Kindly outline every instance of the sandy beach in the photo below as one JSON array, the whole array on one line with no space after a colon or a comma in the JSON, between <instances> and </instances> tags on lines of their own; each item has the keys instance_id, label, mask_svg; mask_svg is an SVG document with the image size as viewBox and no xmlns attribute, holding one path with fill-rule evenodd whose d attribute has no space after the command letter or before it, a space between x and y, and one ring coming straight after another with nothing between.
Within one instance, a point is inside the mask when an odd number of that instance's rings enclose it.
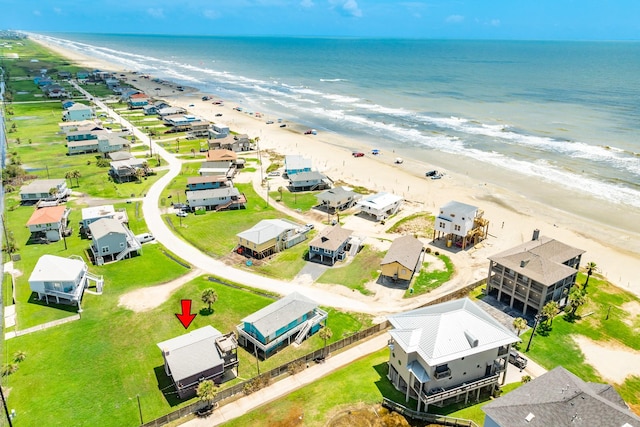
<instances>
[{"instance_id":1,"label":"sandy beach","mask_svg":"<svg viewBox=\"0 0 640 427\"><path fill-rule=\"evenodd\" d=\"M534 229L539 229L542 234L586 251L582 259L584 263L592 261L597 264L600 272L619 287L640 295L640 283L637 279L637 273L640 269L640 236L639 232L616 228L614 224L606 224L583 218L528 199L526 194L514 194L500 187L475 180L466 175L445 171L445 176L439 180L425 179L424 172L430 169L442 170L442 166L418 162L405 153L382 152L378 155L372 155L368 146L335 133L321 132L316 135L304 135L306 127L284 120L286 127L278 127L277 118L264 115L259 118L244 112L236 111L233 100L224 100L224 105L214 105L211 100L202 102L203 93L188 87L184 92L176 91L176 84L160 84L138 77L134 83L132 71L52 45L46 44L48 48L87 68L115 71L125 74L129 83L151 96L163 99L209 121L225 123L235 132L248 134L250 138L259 137L260 150L271 150L280 154L299 154L311 159L315 168L335 181L340 181L352 186L362 186L374 191L387 191L403 196L409 203L407 209L436 213L439 206L454 200L477 206L485 212L485 217L490 220L489 237L481 246L460 254L453 260L474 271L468 277L480 278L487 275L488 262L487 257L530 239ZM355 150L365 152L365 157L355 158L350 154ZM403 158L403 164L395 164L394 159L399 156ZM532 192L539 183L531 181ZM270 120L277 123L266 124Z\"/></svg>"}]
</instances>

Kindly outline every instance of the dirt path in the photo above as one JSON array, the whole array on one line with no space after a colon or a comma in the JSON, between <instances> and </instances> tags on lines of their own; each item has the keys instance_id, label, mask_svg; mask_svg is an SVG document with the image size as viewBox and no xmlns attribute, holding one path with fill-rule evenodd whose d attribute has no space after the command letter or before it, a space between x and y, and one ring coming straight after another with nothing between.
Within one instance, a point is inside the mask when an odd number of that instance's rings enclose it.
<instances>
[{"instance_id":1,"label":"dirt path","mask_svg":"<svg viewBox=\"0 0 640 427\"><path fill-rule=\"evenodd\" d=\"M141 312L148 311L157 307L169 299L170 295L176 290L186 283L203 274L202 270L196 268L184 275L172 281L156 286L137 289L122 295L119 299L119 306L123 306L136 312Z\"/></svg>"}]
</instances>

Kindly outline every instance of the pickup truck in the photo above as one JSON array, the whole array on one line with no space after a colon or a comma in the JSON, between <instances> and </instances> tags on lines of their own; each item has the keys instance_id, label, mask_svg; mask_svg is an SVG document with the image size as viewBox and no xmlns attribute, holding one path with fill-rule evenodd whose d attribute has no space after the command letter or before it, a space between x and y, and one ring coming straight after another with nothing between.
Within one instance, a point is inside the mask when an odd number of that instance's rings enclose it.
<instances>
[{"instance_id":1,"label":"pickup truck","mask_svg":"<svg viewBox=\"0 0 640 427\"><path fill-rule=\"evenodd\" d=\"M509 359L508 357L509 362L517 367L521 370L525 368L527 365L527 359L520 355L517 351L513 350L511 350L509 354Z\"/></svg>"}]
</instances>

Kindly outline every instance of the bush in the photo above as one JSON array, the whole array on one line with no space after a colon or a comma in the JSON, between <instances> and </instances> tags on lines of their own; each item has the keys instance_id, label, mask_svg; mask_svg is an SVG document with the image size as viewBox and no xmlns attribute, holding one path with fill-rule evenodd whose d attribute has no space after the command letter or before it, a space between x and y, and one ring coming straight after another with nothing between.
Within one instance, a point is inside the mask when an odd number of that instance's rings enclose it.
<instances>
[{"instance_id":1,"label":"bush","mask_svg":"<svg viewBox=\"0 0 640 427\"><path fill-rule=\"evenodd\" d=\"M300 360L290 363L287 367L287 371L289 375L294 375L302 371L305 367L305 362L301 360Z\"/></svg>"},{"instance_id":2,"label":"bush","mask_svg":"<svg viewBox=\"0 0 640 427\"><path fill-rule=\"evenodd\" d=\"M430 247L427 247L426 250L425 250L427 254L430 254L432 250L431 249Z\"/></svg>"}]
</instances>

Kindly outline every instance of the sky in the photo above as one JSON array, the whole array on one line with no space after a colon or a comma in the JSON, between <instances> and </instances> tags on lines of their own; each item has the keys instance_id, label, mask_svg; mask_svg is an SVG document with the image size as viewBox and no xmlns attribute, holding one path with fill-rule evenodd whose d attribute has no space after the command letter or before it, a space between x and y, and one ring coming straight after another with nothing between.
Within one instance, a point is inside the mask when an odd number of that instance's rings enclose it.
<instances>
[{"instance_id":1,"label":"sky","mask_svg":"<svg viewBox=\"0 0 640 427\"><path fill-rule=\"evenodd\" d=\"M62 32L146 34L257 36L399 37L404 38L535 40L640 40L640 0L368 0L111 0L88 1L68 0L0 0L0 28L33 32Z\"/></svg>"}]
</instances>

